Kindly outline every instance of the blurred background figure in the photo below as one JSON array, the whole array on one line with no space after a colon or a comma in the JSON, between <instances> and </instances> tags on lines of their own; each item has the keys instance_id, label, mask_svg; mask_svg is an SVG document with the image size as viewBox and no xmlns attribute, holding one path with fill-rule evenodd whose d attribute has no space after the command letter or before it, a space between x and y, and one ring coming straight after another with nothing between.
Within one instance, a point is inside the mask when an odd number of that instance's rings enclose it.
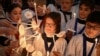
<instances>
[{"instance_id":1,"label":"blurred background figure","mask_svg":"<svg viewBox=\"0 0 100 56\"><path fill-rule=\"evenodd\" d=\"M3 51L7 51L4 53L7 55L11 55L13 50L17 48L18 46L19 35L18 32L18 22L21 18L21 6L18 4L16 4L12 3L12 5L11 3L7 9L6 14L7 12L5 19L0 19L0 36L4 36L8 38L10 40L10 44L11 45L7 46L7 49L3 48L6 49ZM14 52L15 52L15 51L14 50Z\"/></svg>"},{"instance_id":2,"label":"blurred background figure","mask_svg":"<svg viewBox=\"0 0 100 56\"><path fill-rule=\"evenodd\" d=\"M22 5L22 0L11 0L11 3L16 3L20 5L21 7Z\"/></svg>"}]
</instances>

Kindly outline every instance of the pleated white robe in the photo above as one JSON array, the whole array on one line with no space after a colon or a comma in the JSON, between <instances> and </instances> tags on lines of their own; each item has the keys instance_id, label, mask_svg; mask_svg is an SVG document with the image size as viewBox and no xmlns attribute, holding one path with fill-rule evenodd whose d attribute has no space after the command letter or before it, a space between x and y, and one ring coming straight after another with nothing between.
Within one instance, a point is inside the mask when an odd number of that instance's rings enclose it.
<instances>
[{"instance_id":1,"label":"pleated white robe","mask_svg":"<svg viewBox=\"0 0 100 56\"><path fill-rule=\"evenodd\" d=\"M74 36L69 43L67 50L67 55L65 56L83 56L83 38L82 34L80 34L75 36ZM87 54L85 55L88 55L93 45L94 44L87 41L86 44L87 42L87 48L86 46L87 50L86 52ZM96 47L95 45L91 56L96 56Z\"/></svg>"},{"instance_id":2,"label":"pleated white robe","mask_svg":"<svg viewBox=\"0 0 100 56\"><path fill-rule=\"evenodd\" d=\"M59 52L64 56L65 56L66 52L67 44L66 40L63 38L58 38L54 44L54 45L50 53L50 56L53 56L53 53L51 52L55 51ZM43 56L47 56L47 53L45 49L45 45L44 41L42 37L41 36L38 40L37 37L34 41L33 46L34 44L35 50L35 51L39 51L43 53Z\"/></svg>"}]
</instances>

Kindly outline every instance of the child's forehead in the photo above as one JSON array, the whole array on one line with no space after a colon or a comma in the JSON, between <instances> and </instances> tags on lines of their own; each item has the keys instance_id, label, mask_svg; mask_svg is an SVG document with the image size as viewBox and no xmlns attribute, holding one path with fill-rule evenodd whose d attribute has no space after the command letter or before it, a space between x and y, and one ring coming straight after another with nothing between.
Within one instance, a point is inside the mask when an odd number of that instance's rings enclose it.
<instances>
[{"instance_id":1,"label":"child's forehead","mask_svg":"<svg viewBox=\"0 0 100 56\"><path fill-rule=\"evenodd\" d=\"M81 4L80 7L83 7L90 8L90 7L84 4Z\"/></svg>"},{"instance_id":2,"label":"child's forehead","mask_svg":"<svg viewBox=\"0 0 100 56\"><path fill-rule=\"evenodd\" d=\"M86 22L87 25L95 26L100 27L100 23L90 22Z\"/></svg>"}]
</instances>

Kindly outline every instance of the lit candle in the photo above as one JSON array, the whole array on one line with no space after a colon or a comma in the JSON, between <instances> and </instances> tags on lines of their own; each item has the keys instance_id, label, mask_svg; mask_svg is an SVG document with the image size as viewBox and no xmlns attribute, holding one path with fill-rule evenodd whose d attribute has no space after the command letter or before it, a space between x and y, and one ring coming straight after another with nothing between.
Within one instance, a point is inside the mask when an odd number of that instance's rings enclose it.
<instances>
[{"instance_id":1,"label":"lit candle","mask_svg":"<svg viewBox=\"0 0 100 56\"><path fill-rule=\"evenodd\" d=\"M77 18L76 17L76 13L73 13L73 19Z\"/></svg>"},{"instance_id":2,"label":"lit candle","mask_svg":"<svg viewBox=\"0 0 100 56\"><path fill-rule=\"evenodd\" d=\"M97 44L98 39L96 37L95 42Z\"/></svg>"}]
</instances>

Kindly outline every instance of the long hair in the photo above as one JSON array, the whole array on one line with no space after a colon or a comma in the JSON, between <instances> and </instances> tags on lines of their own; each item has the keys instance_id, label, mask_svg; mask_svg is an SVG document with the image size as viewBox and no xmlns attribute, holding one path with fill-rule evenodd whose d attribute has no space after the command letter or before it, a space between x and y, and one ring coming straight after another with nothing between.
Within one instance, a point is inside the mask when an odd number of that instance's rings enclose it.
<instances>
[{"instance_id":1,"label":"long hair","mask_svg":"<svg viewBox=\"0 0 100 56\"><path fill-rule=\"evenodd\" d=\"M55 12L52 12L44 16L43 23L43 27L45 27L46 20L47 18L51 18L54 22L56 26L56 32L54 33L59 33L60 31L61 19L61 15L59 13Z\"/></svg>"}]
</instances>

